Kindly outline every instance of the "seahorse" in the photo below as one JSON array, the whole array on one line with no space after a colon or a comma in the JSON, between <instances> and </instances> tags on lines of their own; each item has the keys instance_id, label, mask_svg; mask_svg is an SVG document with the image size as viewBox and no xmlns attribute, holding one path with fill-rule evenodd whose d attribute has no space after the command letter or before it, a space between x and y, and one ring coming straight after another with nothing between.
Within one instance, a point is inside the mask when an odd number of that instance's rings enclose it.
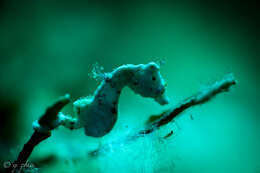
<instances>
[{"instance_id":1,"label":"seahorse","mask_svg":"<svg viewBox=\"0 0 260 173\"><path fill-rule=\"evenodd\" d=\"M166 84L160 73L160 65L154 62L149 62L151 63L135 65L131 64L123 65L117 68L109 73L103 73L99 77L101 76L102 80L100 84L92 96L90 96L76 100L73 104L75 109L76 114L76 118L60 113L58 116L58 120L54 126L62 125L70 129L75 129L84 128L85 134L88 136L97 137L101 137L105 135L111 131L115 124L117 120L118 114L118 103L121 92L124 87L128 87L138 94L144 97L152 98L161 105L169 104L169 99L166 95ZM39 124L34 126L40 130Z\"/></svg>"}]
</instances>

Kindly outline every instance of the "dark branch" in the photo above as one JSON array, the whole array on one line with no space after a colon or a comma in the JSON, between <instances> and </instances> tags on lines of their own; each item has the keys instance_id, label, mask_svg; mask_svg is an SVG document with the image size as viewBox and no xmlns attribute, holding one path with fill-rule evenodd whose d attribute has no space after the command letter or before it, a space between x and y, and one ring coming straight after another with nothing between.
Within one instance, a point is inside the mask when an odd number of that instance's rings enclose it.
<instances>
[{"instance_id":1,"label":"dark branch","mask_svg":"<svg viewBox=\"0 0 260 173\"><path fill-rule=\"evenodd\" d=\"M21 165L26 163L33 150L38 144L51 136L51 131L45 133L41 132L39 132L35 130L34 132L26 144L25 143L22 150L19 154L17 160L12 164L15 166L11 166L10 169L7 170L7 172L14 172L14 169L19 170L20 170ZM38 121L40 125L46 126L52 122L53 121L57 119L58 114L64 106L68 104L70 101L70 99L68 95L62 97L55 103L47 109L45 113L40 117Z\"/></svg>"},{"instance_id":2,"label":"dark branch","mask_svg":"<svg viewBox=\"0 0 260 173\"><path fill-rule=\"evenodd\" d=\"M23 164L24 162L25 164L31 154L35 146L36 146L42 141L46 139L51 136L51 132L47 133L42 133L35 131L34 132L29 140L24 146L21 152L20 152L16 162L15 163L19 165Z\"/></svg>"}]
</instances>

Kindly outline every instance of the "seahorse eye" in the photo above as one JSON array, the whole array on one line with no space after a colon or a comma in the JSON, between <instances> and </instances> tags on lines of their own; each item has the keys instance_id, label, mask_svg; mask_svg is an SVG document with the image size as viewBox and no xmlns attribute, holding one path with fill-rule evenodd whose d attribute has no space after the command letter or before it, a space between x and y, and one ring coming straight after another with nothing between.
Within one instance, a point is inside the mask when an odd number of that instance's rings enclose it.
<instances>
[{"instance_id":1,"label":"seahorse eye","mask_svg":"<svg viewBox=\"0 0 260 173\"><path fill-rule=\"evenodd\" d=\"M156 79L156 77L154 76L152 76L152 80L155 81Z\"/></svg>"}]
</instances>

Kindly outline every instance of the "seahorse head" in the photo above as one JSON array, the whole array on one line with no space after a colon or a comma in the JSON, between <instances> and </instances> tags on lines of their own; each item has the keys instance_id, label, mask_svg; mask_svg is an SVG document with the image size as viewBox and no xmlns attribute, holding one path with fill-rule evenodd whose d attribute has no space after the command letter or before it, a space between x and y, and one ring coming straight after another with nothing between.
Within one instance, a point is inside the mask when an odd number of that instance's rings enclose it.
<instances>
[{"instance_id":1,"label":"seahorse head","mask_svg":"<svg viewBox=\"0 0 260 173\"><path fill-rule=\"evenodd\" d=\"M169 104L169 100L165 93L166 88L166 84L160 73L160 66L153 62L151 62L147 64L142 64L137 67L135 71L131 81L128 86L136 93L139 94L144 97L148 97L152 98L161 105Z\"/></svg>"}]
</instances>

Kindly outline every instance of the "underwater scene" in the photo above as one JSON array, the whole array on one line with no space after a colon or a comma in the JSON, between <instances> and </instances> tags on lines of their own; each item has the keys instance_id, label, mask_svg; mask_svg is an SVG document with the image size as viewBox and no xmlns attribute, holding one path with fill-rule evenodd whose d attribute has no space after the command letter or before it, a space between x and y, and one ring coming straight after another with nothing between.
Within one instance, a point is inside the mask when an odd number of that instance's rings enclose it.
<instances>
[{"instance_id":1,"label":"underwater scene","mask_svg":"<svg viewBox=\"0 0 260 173\"><path fill-rule=\"evenodd\" d=\"M207 1L143 1L53 0L1 0L0 5L0 82L0 172L15 173L166 173L260 173L260 109L259 98L260 78L259 15L260 7L252 1L221 1L217 0Z\"/></svg>"}]
</instances>

